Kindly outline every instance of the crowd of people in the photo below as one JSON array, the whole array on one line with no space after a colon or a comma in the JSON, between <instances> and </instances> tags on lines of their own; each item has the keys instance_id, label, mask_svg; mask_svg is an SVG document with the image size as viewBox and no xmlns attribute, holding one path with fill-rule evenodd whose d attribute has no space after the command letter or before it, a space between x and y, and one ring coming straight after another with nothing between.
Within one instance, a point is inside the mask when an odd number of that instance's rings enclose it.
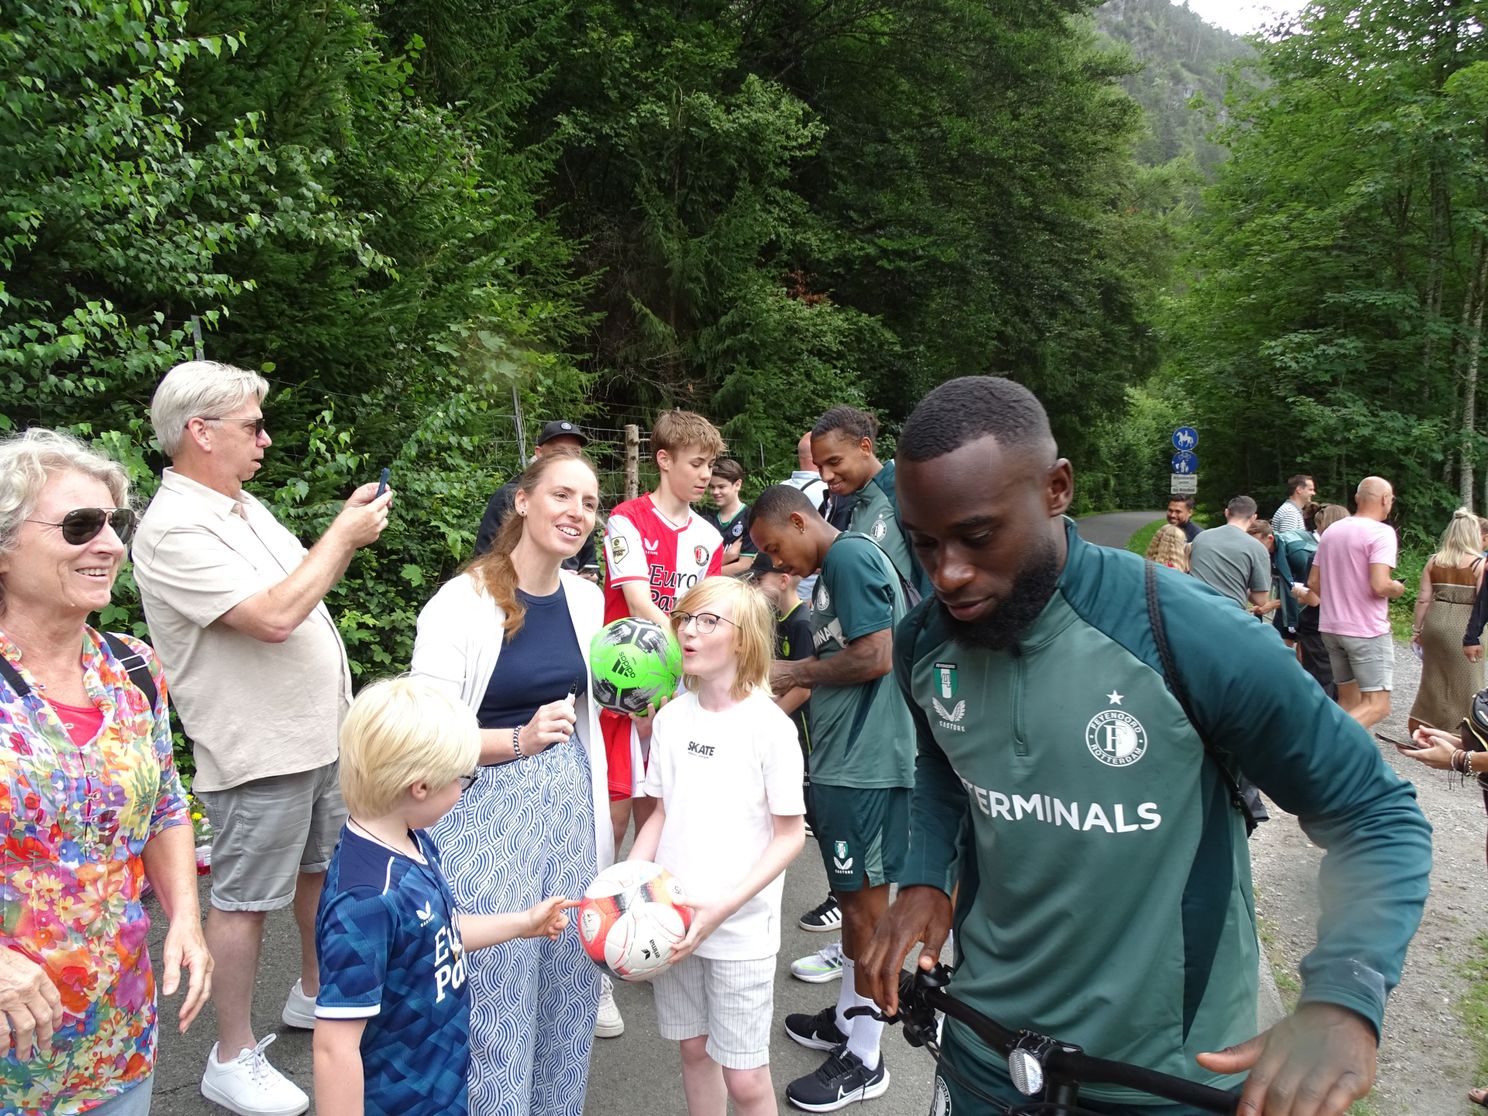
<instances>
[{"instance_id":1,"label":"crowd of people","mask_svg":"<svg viewBox=\"0 0 1488 1116\"><path fill-rule=\"evenodd\" d=\"M1355 514L1313 506L1307 477L1268 524L1248 497L1229 502L1225 525L1199 532L1190 501L1174 501L1149 561L1084 542L1068 514L1075 486L1038 399L1009 379L967 376L930 391L904 425L893 460L879 459L877 422L857 407L831 407L801 439L797 471L743 505L744 472L703 415L665 411L652 432L657 488L601 514L598 480L579 427L560 419L543 426L532 463L490 499L474 558L423 606L408 675L352 690L345 647L324 601L357 550L377 543L397 493L363 484L308 550L246 488L271 445L257 373L199 360L174 367L155 391L150 418L169 465L144 516L135 516L121 467L63 435L37 429L0 441L0 725L4 728L5 900L0 928L1 1101L23 1111L147 1113L157 1024L140 881L148 877L170 922L160 969L184 1030L211 995L217 1030L200 1091L243 1116L302 1113L310 1096L273 1066L250 1020L266 915L290 907L301 939L299 972L285 974L284 1025L313 1030L317 1112L581 1114L593 1041L625 1031L611 991L569 924L576 897L624 848L677 874L695 910L687 935L653 985L660 1036L678 1044L684 1099L694 1116L777 1111L769 1060L784 873L812 834L831 892L800 924L842 937L791 972L839 987L835 1004L783 1019L783 1033L824 1060L782 1091L802 1111L828 1112L884 1095L891 1086L881 1037L905 960L930 967L955 932L955 995L1006 1024L1058 1034L1090 1051L1240 1092L1255 1113L1338 1114L1370 1089L1383 1013L1426 896L1430 827L1366 731L1389 712L1388 599L1399 595L1387 482L1365 478ZM1255 785L1293 814L1324 848L1318 945L1303 964L1300 1006L1270 1031L1254 1034L1257 962L1243 786ZM598 707L589 672L590 638L623 616L651 620L677 635L684 687L659 709L629 717ZM1481 569L1456 529L1423 575L1417 634L1430 666L1468 608L1461 662L1480 660ZM947 1022L934 1094L896 1107L963 1113L1021 1099L1004 1064L969 1029ZM194 749L194 787L213 825L211 899L202 929L189 824L171 745L168 696ZM1419 710L1416 759L1477 772L1446 712L1464 686L1456 661ZM87 626L109 597L130 541L150 645ZM1092 1087L1081 1101L1094 1112L1128 1112L1128 1094Z\"/></svg>"}]
</instances>

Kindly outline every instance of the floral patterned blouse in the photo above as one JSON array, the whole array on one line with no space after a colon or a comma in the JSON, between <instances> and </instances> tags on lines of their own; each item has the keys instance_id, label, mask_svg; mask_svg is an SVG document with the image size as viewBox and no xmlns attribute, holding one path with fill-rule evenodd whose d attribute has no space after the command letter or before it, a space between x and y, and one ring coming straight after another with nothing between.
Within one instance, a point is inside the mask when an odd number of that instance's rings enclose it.
<instances>
[{"instance_id":1,"label":"floral patterned blouse","mask_svg":"<svg viewBox=\"0 0 1488 1116\"><path fill-rule=\"evenodd\" d=\"M0 948L13 948L44 965L62 1000L64 1015L50 1055L19 1062L11 1051L0 1056L0 1110L86 1112L152 1073L156 1036L155 984L146 947L150 921L141 904L142 850L153 836L189 821L184 794L174 766L165 689L159 665L144 643L127 641L146 657L159 694L154 710L95 630L84 628L82 657L86 691L103 716L103 727L89 745L77 747L27 671L21 650L0 630L0 652L34 689L22 699L0 678Z\"/></svg>"}]
</instances>

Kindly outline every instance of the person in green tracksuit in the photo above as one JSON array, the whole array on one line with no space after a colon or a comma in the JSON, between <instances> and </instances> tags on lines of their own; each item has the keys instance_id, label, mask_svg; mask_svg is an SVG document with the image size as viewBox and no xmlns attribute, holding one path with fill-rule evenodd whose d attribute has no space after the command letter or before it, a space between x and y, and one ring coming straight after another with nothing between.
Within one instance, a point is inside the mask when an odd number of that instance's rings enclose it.
<instances>
[{"instance_id":1,"label":"person in green tracksuit","mask_svg":"<svg viewBox=\"0 0 1488 1116\"><path fill-rule=\"evenodd\" d=\"M1387 994L1397 981L1427 893L1431 836L1410 784L1387 767L1367 733L1325 696L1276 637L1241 612L1214 609L1212 595L1185 577L1158 568L1155 587L1172 663L1193 718L1170 689L1148 615L1145 563L1135 555L1084 543L1066 513L1074 491L1071 465L1059 457L1042 406L1024 387L993 377L966 377L939 386L916 407L899 440L897 485L902 518L934 590L895 630L895 674L914 716L918 746L909 853L899 893L858 966L866 993L889 1011L897 1006L897 974L913 943L924 942L918 964L932 965L953 923L950 893L959 878L953 994L1009 1027L1033 1029L1078 1044L1091 1053L1243 1092L1243 1112L1336 1116L1370 1089ZM1302 993L1294 1014L1254 1036L1258 948L1245 828L1207 743L1299 820L1311 840L1329 851L1320 869L1318 945L1300 966ZM946 1022L943 1061L959 1072L937 1077L936 1114L987 1111L987 1105L965 1086L1007 1100L1018 1100L1001 1062L960 1023ZM1100 1112L1173 1112L1175 1107L1117 1089L1088 1087L1080 1102Z\"/></svg>"},{"instance_id":2,"label":"person in green tracksuit","mask_svg":"<svg viewBox=\"0 0 1488 1116\"><path fill-rule=\"evenodd\" d=\"M848 495L856 495L846 530L868 536L888 556L904 585L913 591L912 603L929 592L925 577L908 544L900 524L894 480L895 463L880 463L874 447L879 425L872 415L853 407L842 405L830 408L819 418L811 433L812 455L820 474L835 499Z\"/></svg>"}]
</instances>

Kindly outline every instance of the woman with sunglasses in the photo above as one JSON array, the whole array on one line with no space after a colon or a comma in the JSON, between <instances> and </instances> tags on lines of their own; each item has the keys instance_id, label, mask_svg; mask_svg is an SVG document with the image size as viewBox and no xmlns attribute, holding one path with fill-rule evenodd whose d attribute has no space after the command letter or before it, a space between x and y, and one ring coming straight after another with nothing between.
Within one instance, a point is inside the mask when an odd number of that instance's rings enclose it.
<instances>
[{"instance_id":1,"label":"woman with sunglasses","mask_svg":"<svg viewBox=\"0 0 1488 1116\"><path fill-rule=\"evenodd\" d=\"M135 522L123 468L64 434L35 429L0 442L0 1010L0 1101L7 1110L133 1116L149 1112L156 1027L155 983L146 947L150 922L141 904L141 880L148 877L171 923L163 947L163 992L173 994L188 974L178 1020L183 1032L208 998L212 963L200 927L193 834L175 768L163 677L148 646L128 637L106 636L86 624L90 614L106 607Z\"/></svg>"},{"instance_id":2,"label":"woman with sunglasses","mask_svg":"<svg viewBox=\"0 0 1488 1116\"><path fill-rule=\"evenodd\" d=\"M613 856L604 747L589 689L588 645L603 621L600 589L560 566L591 536L597 515L598 483L592 463L576 450L548 450L520 476L508 515L489 550L439 590L420 614L411 671L449 691L475 711L481 731L480 777L431 831L459 909L481 915L524 909L549 896L577 897ZM588 960L574 932L553 939L525 939L502 943L467 958L471 987L469 1111L476 1116L581 1116L600 991L599 970Z\"/></svg>"}]
</instances>

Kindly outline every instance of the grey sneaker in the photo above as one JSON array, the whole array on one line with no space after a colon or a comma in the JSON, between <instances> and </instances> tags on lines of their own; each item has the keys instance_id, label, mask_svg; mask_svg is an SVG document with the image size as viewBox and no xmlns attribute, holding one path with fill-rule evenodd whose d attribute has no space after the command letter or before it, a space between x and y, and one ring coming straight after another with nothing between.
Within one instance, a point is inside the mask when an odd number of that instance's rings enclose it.
<instances>
[{"instance_id":1,"label":"grey sneaker","mask_svg":"<svg viewBox=\"0 0 1488 1116\"><path fill-rule=\"evenodd\" d=\"M621 1036L625 1029L624 1021L613 997L613 985L607 976L602 981L602 989L594 1031L596 1038L613 1038Z\"/></svg>"},{"instance_id":2,"label":"grey sneaker","mask_svg":"<svg viewBox=\"0 0 1488 1116\"><path fill-rule=\"evenodd\" d=\"M793 961L790 966L792 976L807 983L823 983L838 979L842 976L844 963L841 940L833 942L812 954Z\"/></svg>"}]
</instances>

